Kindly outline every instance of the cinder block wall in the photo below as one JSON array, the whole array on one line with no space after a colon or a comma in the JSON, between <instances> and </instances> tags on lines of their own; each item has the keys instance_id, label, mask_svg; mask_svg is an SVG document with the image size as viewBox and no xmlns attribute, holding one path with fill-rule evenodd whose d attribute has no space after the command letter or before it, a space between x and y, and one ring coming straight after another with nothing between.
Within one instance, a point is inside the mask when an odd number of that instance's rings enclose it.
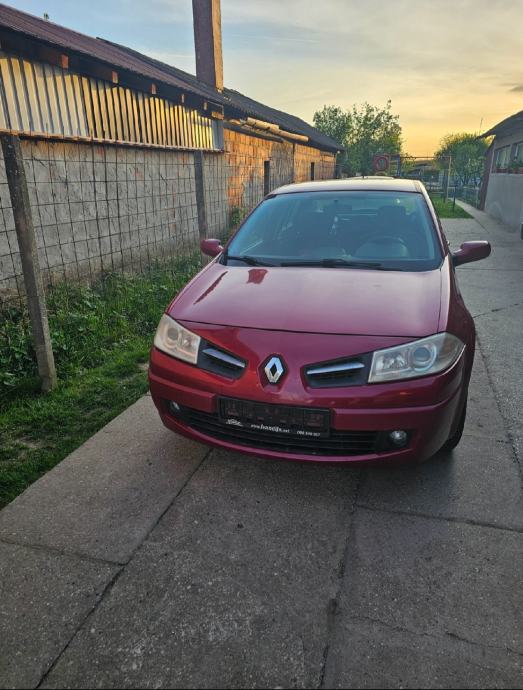
<instances>
[{"instance_id":1,"label":"cinder block wall","mask_svg":"<svg viewBox=\"0 0 523 690\"><path fill-rule=\"evenodd\" d=\"M208 232L208 236L223 239L227 236L229 225L229 215L227 189L228 167L226 157L222 154L208 153L203 156L203 167L204 191Z\"/></svg>"},{"instance_id":2,"label":"cinder block wall","mask_svg":"<svg viewBox=\"0 0 523 690\"><path fill-rule=\"evenodd\" d=\"M21 141L41 266L45 280L52 283L64 279L92 279L103 271L120 270L141 270L155 260L196 250L199 239L194 157L192 152L31 139ZM310 179L310 162L316 162L315 179L324 179L334 177L335 156L304 146L256 137L225 129L225 153L205 153L203 160L205 203L209 236L226 237L234 225L264 197L264 161L270 161L270 188ZM0 155L0 299L24 291L20 260L3 159Z\"/></svg>"},{"instance_id":3,"label":"cinder block wall","mask_svg":"<svg viewBox=\"0 0 523 690\"><path fill-rule=\"evenodd\" d=\"M160 150L29 140L24 140L22 145L32 213L36 233L40 264L49 283L63 278L90 278L104 271L126 268L137 271L155 257L183 252L197 245L198 229L194 176L194 158L191 153ZM20 260L3 160L0 156L0 291L16 290L22 280Z\"/></svg>"}]
</instances>

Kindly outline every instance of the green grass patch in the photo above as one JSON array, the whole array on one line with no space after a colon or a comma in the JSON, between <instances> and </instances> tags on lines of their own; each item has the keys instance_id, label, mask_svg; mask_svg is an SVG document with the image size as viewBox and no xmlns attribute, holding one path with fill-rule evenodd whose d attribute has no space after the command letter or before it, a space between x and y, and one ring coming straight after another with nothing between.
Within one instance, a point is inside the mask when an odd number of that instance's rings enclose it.
<instances>
[{"instance_id":1,"label":"green grass patch","mask_svg":"<svg viewBox=\"0 0 523 690\"><path fill-rule=\"evenodd\" d=\"M431 196L431 199L436 211L440 218L444 219L448 218L453 219L463 219L472 218L472 216L456 203L454 206L452 200L445 201L441 196Z\"/></svg>"},{"instance_id":2,"label":"green grass patch","mask_svg":"<svg viewBox=\"0 0 523 690\"><path fill-rule=\"evenodd\" d=\"M59 380L58 388L48 395L39 395L36 363L32 347L28 317L24 308L11 308L0 311L0 508L6 504L147 391L147 379L143 364L147 361L153 335L161 315L170 300L200 267L198 254L163 266L152 267L145 275L108 275L91 287L65 284L51 290L48 299L49 321Z\"/></svg>"}]
</instances>

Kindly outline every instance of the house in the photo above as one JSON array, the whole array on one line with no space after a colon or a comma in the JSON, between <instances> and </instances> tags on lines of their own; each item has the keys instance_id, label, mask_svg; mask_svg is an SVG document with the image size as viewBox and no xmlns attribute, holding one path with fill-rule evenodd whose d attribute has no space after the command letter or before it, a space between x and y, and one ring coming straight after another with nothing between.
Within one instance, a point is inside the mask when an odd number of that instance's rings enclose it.
<instances>
[{"instance_id":1,"label":"house","mask_svg":"<svg viewBox=\"0 0 523 690\"><path fill-rule=\"evenodd\" d=\"M219 0L193 0L197 72L195 76L123 46L82 34L0 3L0 130L17 134L21 138L41 266L48 280L96 275L105 270L140 268L151 259L193 251L204 236L224 237L271 189L286 183L333 177L339 144L299 118L269 107L223 85ZM23 288L21 265L3 163L0 155L0 294Z\"/></svg>"},{"instance_id":2,"label":"house","mask_svg":"<svg viewBox=\"0 0 523 690\"><path fill-rule=\"evenodd\" d=\"M502 121L480 136L484 138L494 136L494 139L487 153L484 175L480 197L480 208L493 217L498 219L518 231L523 228L523 110Z\"/></svg>"}]
</instances>

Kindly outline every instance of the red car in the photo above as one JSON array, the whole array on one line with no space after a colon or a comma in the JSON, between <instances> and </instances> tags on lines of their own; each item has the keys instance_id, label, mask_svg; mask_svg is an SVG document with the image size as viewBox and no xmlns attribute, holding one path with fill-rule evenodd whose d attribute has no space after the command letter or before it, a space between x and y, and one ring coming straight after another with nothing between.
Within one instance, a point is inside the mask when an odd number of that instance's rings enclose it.
<instances>
[{"instance_id":1,"label":"red car","mask_svg":"<svg viewBox=\"0 0 523 690\"><path fill-rule=\"evenodd\" d=\"M369 178L288 185L269 194L249 215L224 249L217 240L202 240L201 251L215 257L175 298L162 318L152 348L149 374L151 394L166 427L206 444L269 458L339 462L425 460L442 448L451 449L460 441L464 426L468 389L475 348L475 327L457 286L455 266L489 256L489 242L467 242L452 255L425 187L417 181Z\"/></svg>"}]
</instances>

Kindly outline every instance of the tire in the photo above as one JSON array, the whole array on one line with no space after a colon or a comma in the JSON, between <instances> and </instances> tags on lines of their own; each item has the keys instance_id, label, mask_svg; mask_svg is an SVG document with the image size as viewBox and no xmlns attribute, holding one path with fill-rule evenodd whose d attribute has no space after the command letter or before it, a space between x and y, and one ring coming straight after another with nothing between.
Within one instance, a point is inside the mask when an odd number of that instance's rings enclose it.
<instances>
[{"instance_id":1,"label":"tire","mask_svg":"<svg viewBox=\"0 0 523 690\"><path fill-rule=\"evenodd\" d=\"M460 443L464 430L467 408L467 400L465 400L459 423L457 428L453 435L449 438L443 446L441 450L445 452L449 452L456 448L459 443Z\"/></svg>"}]
</instances>

